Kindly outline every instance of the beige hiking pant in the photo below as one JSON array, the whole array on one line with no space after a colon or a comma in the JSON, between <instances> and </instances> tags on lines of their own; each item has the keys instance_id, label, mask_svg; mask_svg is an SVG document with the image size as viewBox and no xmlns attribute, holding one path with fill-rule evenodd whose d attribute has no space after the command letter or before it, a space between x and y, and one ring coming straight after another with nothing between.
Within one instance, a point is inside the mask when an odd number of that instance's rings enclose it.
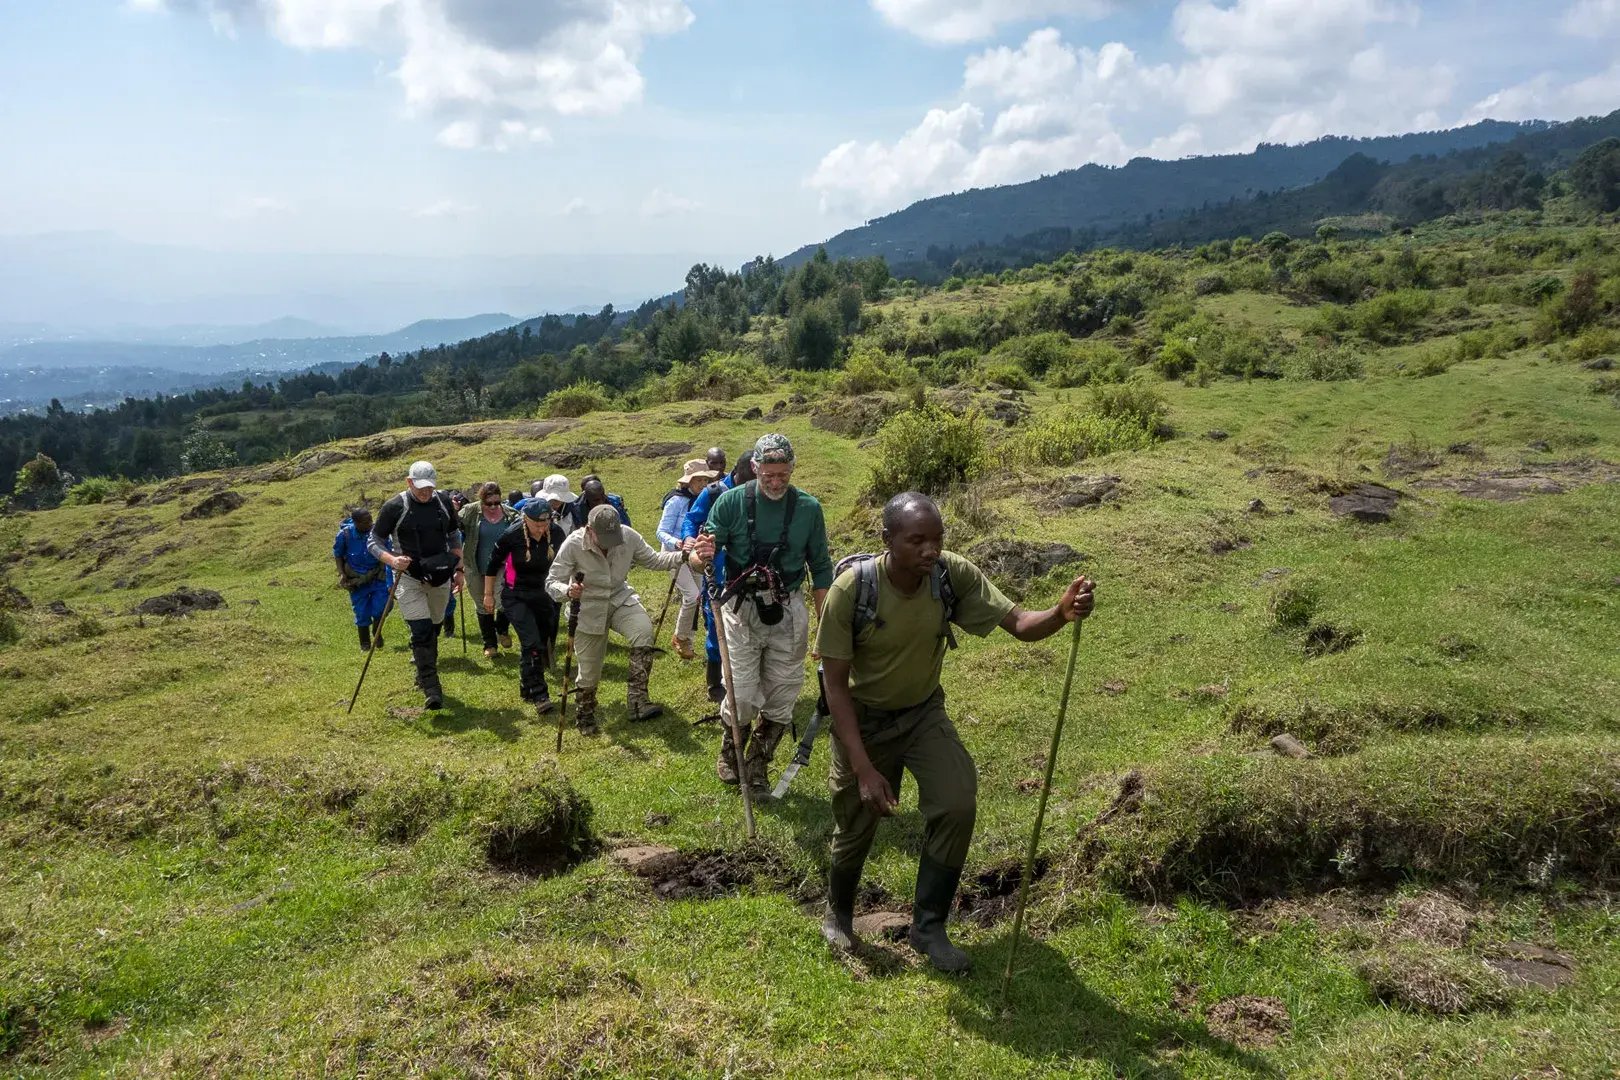
<instances>
[{"instance_id":1,"label":"beige hiking pant","mask_svg":"<svg viewBox=\"0 0 1620 1080\"><path fill-rule=\"evenodd\" d=\"M406 622L427 619L436 625L442 623L451 593L451 582L436 586L430 586L406 574L396 574L395 599L400 614Z\"/></svg>"},{"instance_id":2,"label":"beige hiking pant","mask_svg":"<svg viewBox=\"0 0 1620 1080\"><path fill-rule=\"evenodd\" d=\"M638 599L633 603L616 606L608 615L608 629L624 638L630 649L654 646L654 625ZM593 688L599 684L609 633L591 634L580 632L575 636L575 656L578 667L576 685L583 688Z\"/></svg>"},{"instance_id":3,"label":"beige hiking pant","mask_svg":"<svg viewBox=\"0 0 1620 1080\"><path fill-rule=\"evenodd\" d=\"M682 566L673 572L675 589L681 595L681 603L675 627L674 636L682 642L691 644L701 600L701 584L689 566Z\"/></svg>"},{"instance_id":4,"label":"beige hiking pant","mask_svg":"<svg viewBox=\"0 0 1620 1080\"><path fill-rule=\"evenodd\" d=\"M788 724L805 681L805 660L808 649L808 613L801 594L794 593L785 605L784 618L773 626L761 623L755 605L745 598L739 609L729 601L722 612L733 685L721 712L727 723L731 723L730 702L735 698L739 714L736 720L746 730L757 716L778 724Z\"/></svg>"}]
</instances>

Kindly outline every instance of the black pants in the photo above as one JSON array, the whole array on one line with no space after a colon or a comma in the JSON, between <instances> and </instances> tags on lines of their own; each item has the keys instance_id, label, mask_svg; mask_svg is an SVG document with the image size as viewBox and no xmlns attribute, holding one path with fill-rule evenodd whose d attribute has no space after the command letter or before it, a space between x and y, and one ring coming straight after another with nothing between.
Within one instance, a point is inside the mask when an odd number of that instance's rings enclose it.
<instances>
[{"instance_id":1,"label":"black pants","mask_svg":"<svg viewBox=\"0 0 1620 1080\"><path fill-rule=\"evenodd\" d=\"M507 634L511 628L509 618L504 610L498 607L497 612L491 615L478 612L477 619L483 648L492 649L498 647L497 636Z\"/></svg>"},{"instance_id":2,"label":"black pants","mask_svg":"<svg viewBox=\"0 0 1620 1080\"><path fill-rule=\"evenodd\" d=\"M520 593L504 586L500 598L500 607L520 640L520 691L524 701L538 701L549 697L544 672L548 648L555 635L557 620L557 605L545 593Z\"/></svg>"}]
</instances>

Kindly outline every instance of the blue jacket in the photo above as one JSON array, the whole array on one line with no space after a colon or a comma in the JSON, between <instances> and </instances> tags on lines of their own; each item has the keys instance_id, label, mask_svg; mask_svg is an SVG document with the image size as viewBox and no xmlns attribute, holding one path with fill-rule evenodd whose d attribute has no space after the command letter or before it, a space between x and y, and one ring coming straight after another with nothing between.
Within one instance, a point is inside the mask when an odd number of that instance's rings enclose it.
<instances>
[{"instance_id":1,"label":"blue jacket","mask_svg":"<svg viewBox=\"0 0 1620 1080\"><path fill-rule=\"evenodd\" d=\"M733 477L729 474L719 480L708 485L693 500L681 524L680 535L682 539L696 537L707 522L713 503L719 496L734 486ZM725 559L723 551L717 549L714 556L713 568L716 582L725 582Z\"/></svg>"},{"instance_id":2,"label":"blue jacket","mask_svg":"<svg viewBox=\"0 0 1620 1080\"><path fill-rule=\"evenodd\" d=\"M357 575L365 575L373 571L379 564L379 560L368 548L370 533L358 533L350 519L344 519L335 537L333 548L334 557L343 559L350 571ZM391 539L385 547L390 554L394 551ZM391 571L385 571L385 579L391 578Z\"/></svg>"},{"instance_id":3,"label":"blue jacket","mask_svg":"<svg viewBox=\"0 0 1620 1080\"><path fill-rule=\"evenodd\" d=\"M572 520L574 528L583 528L587 523L587 519L590 508L586 506L584 495L580 495L566 508L565 512ZM631 520L626 510L621 496L611 493L606 493L606 502L615 507L622 524L627 526L631 525Z\"/></svg>"}]
</instances>

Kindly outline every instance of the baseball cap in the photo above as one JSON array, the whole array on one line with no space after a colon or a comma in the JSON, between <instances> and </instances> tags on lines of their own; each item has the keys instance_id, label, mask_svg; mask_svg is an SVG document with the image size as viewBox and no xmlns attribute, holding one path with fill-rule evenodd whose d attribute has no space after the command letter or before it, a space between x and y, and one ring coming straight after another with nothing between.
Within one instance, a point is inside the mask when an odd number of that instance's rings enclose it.
<instances>
[{"instance_id":1,"label":"baseball cap","mask_svg":"<svg viewBox=\"0 0 1620 1080\"><path fill-rule=\"evenodd\" d=\"M587 524L595 534L598 545L605 550L619 546L624 542L621 529L621 523L617 509L610 504L604 503L593 508L588 515Z\"/></svg>"},{"instance_id":2,"label":"baseball cap","mask_svg":"<svg viewBox=\"0 0 1620 1080\"><path fill-rule=\"evenodd\" d=\"M791 465L794 461L794 452L791 444L786 436L778 433L772 433L760 437L755 446L755 461L757 465L786 463Z\"/></svg>"},{"instance_id":3,"label":"baseball cap","mask_svg":"<svg viewBox=\"0 0 1620 1080\"><path fill-rule=\"evenodd\" d=\"M429 462L424 460L413 463L410 467L408 474L408 480L411 486L417 488L437 488L437 475L435 467Z\"/></svg>"},{"instance_id":4,"label":"baseball cap","mask_svg":"<svg viewBox=\"0 0 1620 1080\"><path fill-rule=\"evenodd\" d=\"M544 518L549 518L552 513L551 507L547 501L537 496L526 501L523 507L523 512L528 518L538 521Z\"/></svg>"}]
</instances>

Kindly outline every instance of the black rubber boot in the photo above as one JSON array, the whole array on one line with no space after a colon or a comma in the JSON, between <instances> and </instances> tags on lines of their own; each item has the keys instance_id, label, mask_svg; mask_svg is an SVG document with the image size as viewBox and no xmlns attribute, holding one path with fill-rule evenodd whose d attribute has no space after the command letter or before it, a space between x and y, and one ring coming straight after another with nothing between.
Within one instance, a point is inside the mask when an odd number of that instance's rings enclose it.
<instances>
[{"instance_id":1,"label":"black rubber boot","mask_svg":"<svg viewBox=\"0 0 1620 1080\"><path fill-rule=\"evenodd\" d=\"M719 704L724 700L725 692L723 684L721 663L710 659L706 664L706 673L708 689L708 696L712 703Z\"/></svg>"},{"instance_id":2,"label":"black rubber boot","mask_svg":"<svg viewBox=\"0 0 1620 1080\"><path fill-rule=\"evenodd\" d=\"M412 654L417 674L416 682L424 695L424 706L429 709L438 709L442 707L443 697L442 689L437 672L437 635L428 637L426 643L412 643Z\"/></svg>"},{"instance_id":3,"label":"black rubber boot","mask_svg":"<svg viewBox=\"0 0 1620 1080\"><path fill-rule=\"evenodd\" d=\"M836 952L852 952L861 945L853 930L853 911L863 866L841 867L835 865L828 870L828 909L821 926L822 935Z\"/></svg>"},{"instance_id":4,"label":"black rubber boot","mask_svg":"<svg viewBox=\"0 0 1620 1080\"><path fill-rule=\"evenodd\" d=\"M452 618L447 615L440 628L443 637L447 639L453 639L455 636L455 624Z\"/></svg>"},{"instance_id":5,"label":"black rubber boot","mask_svg":"<svg viewBox=\"0 0 1620 1080\"><path fill-rule=\"evenodd\" d=\"M920 859L911 926L907 937L912 948L925 957L936 970L955 974L968 972L972 966L971 957L950 942L946 932L946 922L957 892L962 870L944 866L925 855Z\"/></svg>"},{"instance_id":6,"label":"black rubber boot","mask_svg":"<svg viewBox=\"0 0 1620 1080\"><path fill-rule=\"evenodd\" d=\"M357 626L358 637L360 648L362 652L369 652L371 647L370 624Z\"/></svg>"}]
</instances>

